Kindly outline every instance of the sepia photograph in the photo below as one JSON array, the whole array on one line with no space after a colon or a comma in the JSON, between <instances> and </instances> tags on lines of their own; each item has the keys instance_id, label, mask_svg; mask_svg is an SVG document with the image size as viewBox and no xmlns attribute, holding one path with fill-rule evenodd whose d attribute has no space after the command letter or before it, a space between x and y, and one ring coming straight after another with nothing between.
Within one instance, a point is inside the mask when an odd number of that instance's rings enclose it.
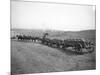
<instances>
[{"instance_id":1,"label":"sepia photograph","mask_svg":"<svg viewBox=\"0 0 100 75\"><path fill-rule=\"evenodd\" d=\"M96 6L94 5L75 4L67 3L46 2L38 1L18 0L17 0L11 0L10 3L10 18L11 22L10 26L10 30L11 36L10 34L11 44L11 75L22 74L29 74L42 73L61 72L77 71L90 70L95 70L96 68Z\"/></svg>"}]
</instances>

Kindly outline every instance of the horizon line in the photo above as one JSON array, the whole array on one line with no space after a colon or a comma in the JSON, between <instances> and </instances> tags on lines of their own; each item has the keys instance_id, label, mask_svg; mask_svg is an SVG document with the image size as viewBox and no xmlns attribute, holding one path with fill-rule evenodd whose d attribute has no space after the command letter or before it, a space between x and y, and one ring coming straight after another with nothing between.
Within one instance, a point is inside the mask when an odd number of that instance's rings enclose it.
<instances>
[{"instance_id":1,"label":"horizon line","mask_svg":"<svg viewBox=\"0 0 100 75\"><path fill-rule=\"evenodd\" d=\"M92 30L97 30L95 29L90 29L78 30L62 30L50 29L32 29L20 28L10 28L11 30L15 29L24 30L37 30L50 31L75 31L75 32L79 31L83 31Z\"/></svg>"}]
</instances>

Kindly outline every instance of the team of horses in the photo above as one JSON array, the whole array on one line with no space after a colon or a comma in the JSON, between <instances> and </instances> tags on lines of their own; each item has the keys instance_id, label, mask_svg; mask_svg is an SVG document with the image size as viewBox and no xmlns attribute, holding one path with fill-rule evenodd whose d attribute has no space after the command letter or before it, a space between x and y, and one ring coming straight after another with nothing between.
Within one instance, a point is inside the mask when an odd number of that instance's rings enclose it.
<instances>
[{"instance_id":1,"label":"team of horses","mask_svg":"<svg viewBox=\"0 0 100 75\"><path fill-rule=\"evenodd\" d=\"M36 40L39 40L41 38L32 36L20 35L16 35L17 39L20 40L30 40L36 42Z\"/></svg>"},{"instance_id":2,"label":"team of horses","mask_svg":"<svg viewBox=\"0 0 100 75\"><path fill-rule=\"evenodd\" d=\"M26 36L27 35L16 35L15 39L16 37L18 41L19 40L23 40L24 42L24 40L28 41L32 41L37 42L37 41L41 43L42 44L46 45L50 47L64 49L73 48L70 50L72 50L79 53L84 53L84 49L86 53L87 52L93 52L94 48L94 43L90 41L85 41L81 39L63 39L65 40L57 39L51 39L45 36L49 35L46 33L46 35L45 33L43 37Z\"/></svg>"},{"instance_id":3,"label":"team of horses","mask_svg":"<svg viewBox=\"0 0 100 75\"><path fill-rule=\"evenodd\" d=\"M64 49L72 48L70 49L76 51L74 52L83 53L84 51L82 50L85 50L85 52L92 52L94 49L94 44L90 41L84 41L81 39L68 39L64 40L52 39L50 39L46 38L42 40L42 43L51 47Z\"/></svg>"}]
</instances>

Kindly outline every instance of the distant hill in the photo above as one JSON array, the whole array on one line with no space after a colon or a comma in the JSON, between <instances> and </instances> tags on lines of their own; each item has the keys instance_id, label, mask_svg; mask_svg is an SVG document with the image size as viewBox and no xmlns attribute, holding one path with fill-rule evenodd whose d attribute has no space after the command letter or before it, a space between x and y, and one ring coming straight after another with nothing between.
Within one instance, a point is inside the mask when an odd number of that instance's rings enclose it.
<instances>
[{"instance_id":1,"label":"distant hill","mask_svg":"<svg viewBox=\"0 0 100 75\"><path fill-rule=\"evenodd\" d=\"M76 31L63 31L49 30L34 30L30 29L32 30L26 29L11 29L11 34L13 31L15 35L16 33L19 34L17 33L22 34L36 36L43 36L44 33L49 33L49 37L58 38L62 39L66 39L73 38L71 39L76 38L81 38L93 40L95 41L96 35L96 30L90 30Z\"/></svg>"},{"instance_id":2,"label":"distant hill","mask_svg":"<svg viewBox=\"0 0 100 75\"><path fill-rule=\"evenodd\" d=\"M95 40L96 36L96 30L86 30L82 31L72 32L65 32L65 34L70 35L70 36L76 38L74 37L79 38L83 38L93 40Z\"/></svg>"}]
</instances>

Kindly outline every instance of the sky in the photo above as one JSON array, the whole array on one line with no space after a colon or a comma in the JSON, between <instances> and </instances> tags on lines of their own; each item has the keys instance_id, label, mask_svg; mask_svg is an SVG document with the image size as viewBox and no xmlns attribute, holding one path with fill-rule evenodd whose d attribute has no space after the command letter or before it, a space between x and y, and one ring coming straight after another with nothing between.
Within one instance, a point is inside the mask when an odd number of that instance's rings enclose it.
<instances>
[{"instance_id":1,"label":"sky","mask_svg":"<svg viewBox=\"0 0 100 75\"><path fill-rule=\"evenodd\" d=\"M55 3L57 4L51 3L35 2L31 2L15 1L11 1L11 28L15 28L28 29L38 29L47 30L47 29L51 30L55 30L72 31L77 31L82 30L95 29L95 6L77 5L63 4Z\"/></svg>"}]
</instances>

